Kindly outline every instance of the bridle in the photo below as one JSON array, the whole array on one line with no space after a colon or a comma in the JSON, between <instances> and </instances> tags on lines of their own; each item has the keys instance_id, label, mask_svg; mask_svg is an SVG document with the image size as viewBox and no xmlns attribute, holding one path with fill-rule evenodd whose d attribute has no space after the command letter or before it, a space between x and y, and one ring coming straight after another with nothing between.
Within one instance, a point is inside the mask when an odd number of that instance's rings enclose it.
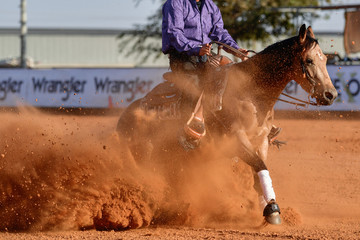
<instances>
[{"instance_id":1,"label":"bridle","mask_svg":"<svg viewBox=\"0 0 360 240\"><path fill-rule=\"evenodd\" d=\"M314 79L310 74L308 70L308 66L312 64L313 63L308 63L306 65L302 58L300 59L301 65L301 66L303 73L306 77L308 81L309 81L311 86L310 95L312 96L314 93L314 91L316 83Z\"/></svg>"},{"instance_id":2,"label":"bridle","mask_svg":"<svg viewBox=\"0 0 360 240\"><path fill-rule=\"evenodd\" d=\"M312 63L305 64L304 60L301 57L300 62L302 71L306 78L309 82L311 86L311 88L310 92L308 96L308 101L306 101L296 98L284 93L280 94L291 99L297 101L297 102L286 100L280 99L282 98L277 98L278 101L280 101L302 107L306 107L309 105L317 106L317 103L310 100L310 97L314 94L315 88L316 83L314 79L310 74L308 70L308 66ZM237 54L239 54L249 58L250 57L237 49L234 48L224 43L216 41L212 41L211 44L215 43L224 47L228 49ZM251 52L255 54L255 55L258 53L252 50L247 50L247 52Z\"/></svg>"},{"instance_id":3,"label":"bridle","mask_svg":"<svg viewBox=\"0 0 360 240\"><path fill-rule=\"evenodd\" d=\"M277 100L290 104L306 108L307 107L310 105L315 106L317 106L317 103L313 101L310 100L310 97L314 94L315 88L316 83L314 79L310 74L308 70L308 66L312 63L306 64L305 63L301 57L300 62L302 71L306 78L309 82L311 86L311 88L310 92L308 96L308 100L306 101L296 98L284 93L282 93L280 94L291 99L296 101L298 102L288 101L290 100L285 100L278 98Z\"/></svg>"}]
</instances>

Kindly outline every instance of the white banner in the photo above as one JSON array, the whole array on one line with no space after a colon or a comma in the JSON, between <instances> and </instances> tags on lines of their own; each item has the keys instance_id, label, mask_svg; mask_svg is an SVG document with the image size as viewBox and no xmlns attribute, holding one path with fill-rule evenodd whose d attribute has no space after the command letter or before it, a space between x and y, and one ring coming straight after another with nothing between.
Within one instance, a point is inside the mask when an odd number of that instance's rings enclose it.
<instances>
[{"instance_id":1,"label":"white banner","mask_svg":"<svg viewBox=\"0 0 360 240\"><path fill-rule=\"evenodd\" d=\"M126 107L136 99L141 98L155 86L163 81L162 75L169 70L166 68L132 68L130 69L29 69L0 69L0 106L12 107L25 104L37 107L52 107L56 108L60 107L93 108ZM338 91L339 95L332 106L309 107L309 110L328 110L347 111L352 110L356 111L360 110L360 66L336 66L329 65L328 70L335 87ZM306 100L308 95L299 85L292 81L285 88L284 92L294 97ZM279 102L275 105L275 109L289 110L296 109L294 105Z\"/></svg>"},{"instance_id":2,"label":"white banner","mask_svg":"<svg viewBox=\"0 0 360 240\"><path fill-rule=\"evenodd\" d=\"M165 68L146 68L142 69L44 69L40 70L36 69L32 70L22 69L0 69L0 106L32 105L38 107L67 107L96 108L119 107L126 107L134 100L142 97L156 85L163 81L162 74L168 70Z\"/></svg>"}]
</instances>

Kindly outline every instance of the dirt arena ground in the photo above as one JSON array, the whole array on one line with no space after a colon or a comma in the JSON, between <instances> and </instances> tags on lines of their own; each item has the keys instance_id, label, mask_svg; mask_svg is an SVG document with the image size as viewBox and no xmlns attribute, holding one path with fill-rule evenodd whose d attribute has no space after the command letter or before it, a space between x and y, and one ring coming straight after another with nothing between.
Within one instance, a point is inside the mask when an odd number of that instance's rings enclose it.
<instances>
[{"instance_id":1,"label":"dirt arena ground","mask_svg":"<svg viewBox=\"0 0 360 240\"><path fill-rule=\"evenodd\" d=\"M0 191L0 239L184 239L360 239L360 119L347 120L344 116L320 120L310 119L277 118L274 123L283 128L280 138L288 143L279 150L274 147L270 148L268 164L278 202L282 210L283 224L279 226L261 226L261 216L246 219L246 215L234 216L235 224L231 224L227 219L229 215L228 209L224 209L223 225L221 219L211 224L195 224L187 222L183 224L161 222L154 225L145 213L147 208L139 204L142 225L149 220L151 226L123 231L97 231L90 225L102 205L111 206L123 203L112 195L112 202L108 200L107 187L121 191L124 187L112 183L114 177L118 178L111 170L119 170L122 174L120 178L126 180L129 187L133 182L134 167L132 162L123 161L119 164L113 132L117 121L117 116L107 116L51 115L35 112L17 114L0 113L1 126L0 153ZM162 186L161 180L147 189L148 181L157 181L152 178L148 178L143 181L136 178L136 183L143 190L150 189L153 193L151 200L162 194L156 192L158 186ZM104 216L96 218L102 227L109 222L102 222ZM117 208L110 209L109 215L119 213ZM130 192L137 196L137 187ZM82 226L82 230L77 230L78 226ZM202 211L197 212L205 216Z\"/></svg>"}]
</instances>

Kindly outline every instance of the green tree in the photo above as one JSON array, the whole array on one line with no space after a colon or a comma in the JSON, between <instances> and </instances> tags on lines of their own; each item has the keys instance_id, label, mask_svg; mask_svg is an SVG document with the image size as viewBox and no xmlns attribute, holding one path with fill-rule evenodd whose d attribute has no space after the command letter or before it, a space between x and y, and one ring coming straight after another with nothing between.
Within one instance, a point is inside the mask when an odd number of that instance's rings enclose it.
<instances>
[{"instance_id":1,"label":"green tree","mask_svg":"<svg viewBox=\"0 0 360 240\"><path fill-rule=\"evenodd\" d=\"M309 22L318 17L318 14L298 11L300 6L309 6L314 7L318 6L322 0L213 0L217 5L221 11L225 27L236 41L240 41L248 46L252 41L260 41L267 42L272 36L277 37L281 35L293 35L298 31L296 21L302 23L305 21ZM161 39L161 30L162 14L161 9L165 0L153 0L154 4L159 4L159 8L156 13L148 18L148 24L141 26L136 26L135 30L123 33L119 36L121 40L120 47L120 51L129 54L143 54L141 59L146 60L149 56L157 57L161 55L161 41L154 41L154 39ZM137 4L141 4L141 0L133 0ZM329 3L332 0L324 0Z\"/></svg>"}]
</instances>

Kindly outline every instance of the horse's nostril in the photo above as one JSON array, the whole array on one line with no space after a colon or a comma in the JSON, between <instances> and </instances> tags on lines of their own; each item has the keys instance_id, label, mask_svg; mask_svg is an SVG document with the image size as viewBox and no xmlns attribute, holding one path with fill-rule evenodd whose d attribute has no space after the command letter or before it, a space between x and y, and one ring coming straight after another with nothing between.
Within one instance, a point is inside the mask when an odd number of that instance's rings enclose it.
<instances>
[{"instance_id":1,"label":"horse's nostril","mask_svg":"<svg viewBox=\"0 0 360 240\"><path fill-rule=\"evenodd\" d=\"M334 98L334 96L331 92L327 91L324 93L326 99L329 99L327 100L332 101Z\"/></svg>"}]
</instances>

